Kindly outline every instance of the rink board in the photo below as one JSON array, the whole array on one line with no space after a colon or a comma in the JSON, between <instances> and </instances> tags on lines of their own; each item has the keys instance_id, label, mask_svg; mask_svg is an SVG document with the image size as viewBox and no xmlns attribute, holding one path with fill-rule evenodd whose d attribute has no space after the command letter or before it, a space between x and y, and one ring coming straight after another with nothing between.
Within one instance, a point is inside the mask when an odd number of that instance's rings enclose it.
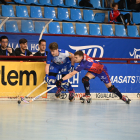
<instances>
[{"instance_id":1,"label":"rink board","mask_svg":"<svg viewBox=\"0 0 140 140\"><path fill-rule=\"evenodd\" d=\"M45 63L43 62L1 62L0 65L0 72L1 70L0 79L0 86L1 88L0 93L0 97L15 97L19 95L21 96L25 96L41 83L42 83L45 75ZM140 93L140 69L138 64L104 64L107 66L109 75L112 83L114 85L119 89L121 93L130 93L136 97L136 95ZM94 79L90 80L90 89L91 93L95 93L93 98L105 99L104 98L103 96L112 96L113 100L114 99L112 93L108 93L108 91L103 82L97 77ZM83 78L87 71L82 71L76 75L69 80L69 81L72 85L72 87L74 87L76 93L84 94L84 87L82 82L82 78ZM30 97L34 97L47 89L47 84L44 84L44 85L34 92ZM58 88L54 88L48 93L55 93L57 89ZM62 76L58 75L57 78L58 79ZM47 98L46 93L44 96ZM49 85L48 88L50 87Z\"/></svg>"},{"instance_id":2,"label":"rink board","mask_svg":"<svg viewBox=\"0 0 140 140\"><path fill-rule=\"evenodd\" d=\"M91 93L92 100L119 100L119 97L116 95L112 93ZM59 99L55 97L55 93L48 93L47 95L47 99L44 100L68 100L69 93L66 93L66 96L65 94ZM121 93L124 95L129 97L130 99L135 100L139 100L140 98L140 93ZM80 100L80 96L81 97L85 94L83 93L75 93L78 95L75 96L75 100Z\"/></svg>"}]
</instances>

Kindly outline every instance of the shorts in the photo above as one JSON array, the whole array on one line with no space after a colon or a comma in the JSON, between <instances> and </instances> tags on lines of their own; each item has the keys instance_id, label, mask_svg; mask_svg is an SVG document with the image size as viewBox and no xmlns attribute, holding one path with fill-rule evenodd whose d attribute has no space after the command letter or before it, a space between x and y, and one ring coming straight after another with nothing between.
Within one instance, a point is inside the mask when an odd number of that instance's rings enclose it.
<instances>
[{"instance_id":1,"label":"shorts","mask_svg":"<svg viewBox=\"0 0 140 140\"><path fill-rule=\"evenodd\" d=\"M59 73L60 72L62 74L68 74L71 67L71 61L67 61L66 63L60 65L54 64L56 63L51 63L49 68L49 72L55 73Z\"/></svg>"},{"instance_id":2,"label":"shorts","mask_svg":"<svg viewBox=\"0 0 140 140\"><path fill-rule=\"evenodd\" d=\"M107 67L105 66L104 65L102 73L98 74L94 73L90 71L87 72L89 72L95 76L96 77L100 77L98 78L106 84L110 83L110 81L111 83L110 78L108 74Z\"/></svg>"}]
</instances>

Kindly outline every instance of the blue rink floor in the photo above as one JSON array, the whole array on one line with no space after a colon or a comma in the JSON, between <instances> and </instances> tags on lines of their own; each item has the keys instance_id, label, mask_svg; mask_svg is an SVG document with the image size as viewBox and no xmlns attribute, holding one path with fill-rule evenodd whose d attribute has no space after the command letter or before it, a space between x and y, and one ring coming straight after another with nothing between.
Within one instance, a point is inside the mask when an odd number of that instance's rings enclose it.
<instances>
[{"instance_id":1,"label":"blue rink floor","mask_svg":"<svg viewBox=\"0 0 140 140\"><path fill-rule=\"evenodd\" d=\"M0 101L0 140L140 140L140 100L132 100L130 105L125 104L123 101L117 100L112 101L108 100L93 100L91 104L86 104L88 103L83 104L78 101L71 102L62 100L55 100L53 101L35 101L29 104L22 104L18 105L16 101Z\"/></svg>"}]
</instances>

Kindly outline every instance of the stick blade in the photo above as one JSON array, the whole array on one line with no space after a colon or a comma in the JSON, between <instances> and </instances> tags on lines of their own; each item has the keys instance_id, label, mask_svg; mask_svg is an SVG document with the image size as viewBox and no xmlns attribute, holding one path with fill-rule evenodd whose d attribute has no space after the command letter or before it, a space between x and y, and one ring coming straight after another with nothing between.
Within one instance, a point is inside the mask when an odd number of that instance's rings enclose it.
<instances>
[{"instance_id":1,"label":"stick blade","mask_svg":"<svg viewBox=\"0 0 140 140\"><path fill-rule=\"evenodd\" d=\"M21 97L21 101L25 102L26 103L30 103L24 99L26 98Z\"/></svg>"}]
</instances>

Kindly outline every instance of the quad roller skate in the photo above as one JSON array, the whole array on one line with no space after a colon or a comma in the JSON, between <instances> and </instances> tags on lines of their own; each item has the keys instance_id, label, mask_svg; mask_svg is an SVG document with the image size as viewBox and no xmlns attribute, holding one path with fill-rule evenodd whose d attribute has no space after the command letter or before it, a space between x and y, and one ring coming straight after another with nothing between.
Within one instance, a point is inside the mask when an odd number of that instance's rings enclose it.
<instances>
[{"instance_id":1,"label":"quad roller skate","mask_svg":"<svg viewBox=\"0 0 140 140\"><path fill-rule=\"evenodd\" d=\"M75 90L74 89L71 91L69 91L69 99L72 103L73 100L75 100Z\"/></svg>"},{"instance_id":2,"label":"quad roller skate","mask_svg":"<svg viewBox=\"0 0 140 140\"><path fill-rule=\"evenodd\" d=\"M62 91L66 91L67 90L61 87L58 87L57 92L56 90L55 96L58 98L60 98L61 94Z\"/></svg>"},{"instance_id":3,"label":"quad roller skate","mask_svg":"<svg viewBox=\"0 0 140 140\"><path fill-rule=\"evenodd\" d=\"M91 103L91 95L89 93L88 95L84 95L84 96L80 98L81 103L85 103L86 100L88 102L86 103Z\"/></svg>"},{"instance_id":4,"label":"quad roller skate","mask_svg":"<svg viewBox=\"0 0 140 140\"><path fill-rule=\"evenodd\" d=\"M123 94L122 99L126 104L130 104L131 100L126 96L124 96Z\"/></svg>"}]
</instances>

